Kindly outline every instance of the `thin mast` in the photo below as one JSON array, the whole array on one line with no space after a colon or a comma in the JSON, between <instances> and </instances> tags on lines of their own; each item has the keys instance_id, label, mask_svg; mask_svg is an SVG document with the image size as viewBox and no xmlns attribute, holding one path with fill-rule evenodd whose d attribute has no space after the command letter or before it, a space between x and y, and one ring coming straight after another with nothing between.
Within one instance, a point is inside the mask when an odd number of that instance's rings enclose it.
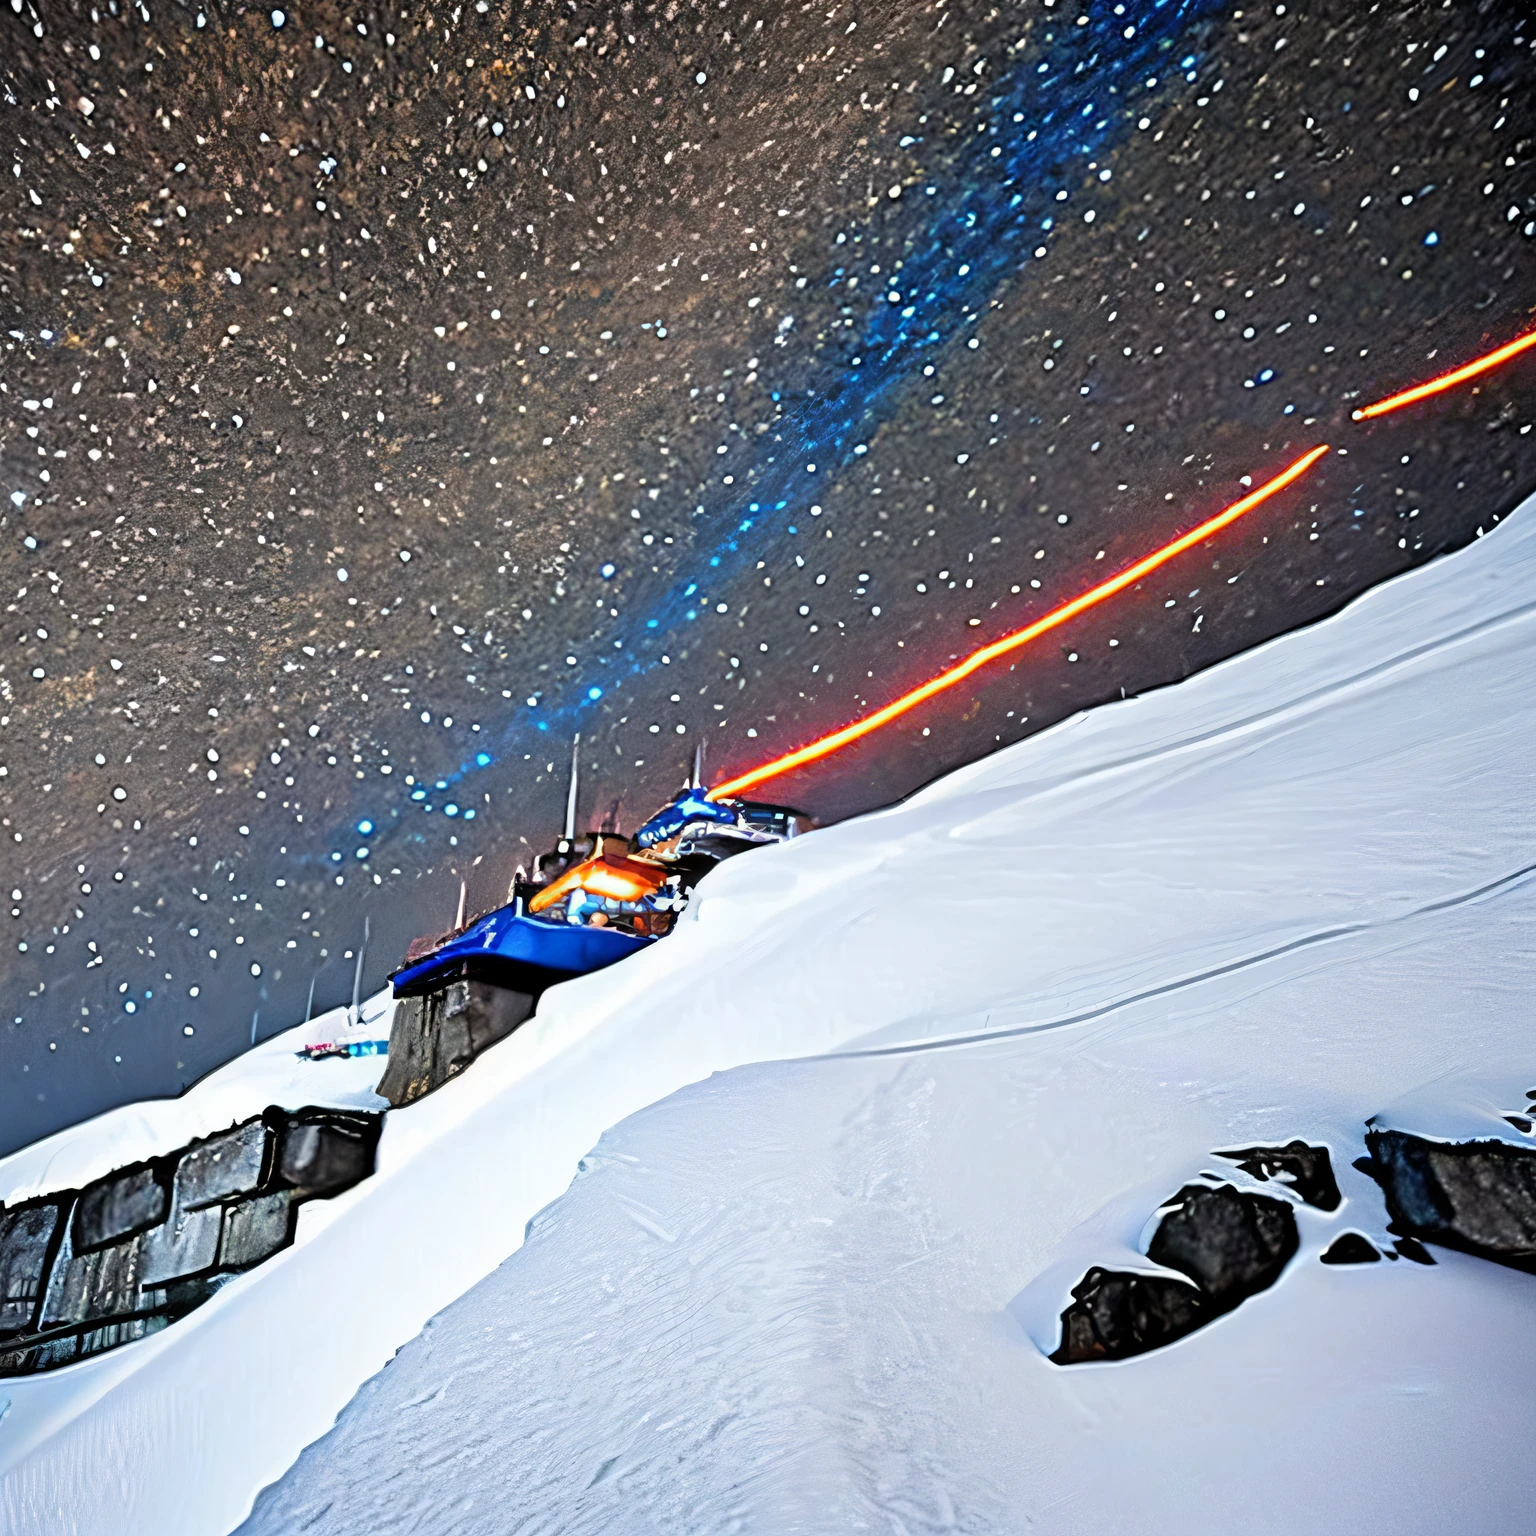
<instances>
[{"instance_id":1,"label":"thin mast","mask_svg":"<svg viewBox=\"0 0 1536 1536\"><path fill-rule=\"evenodd\" d=\"M360 1021L360 988L370 934L370 917L365 913L365 920L363 940L358 952L355 966L351 1013L353 1023Z\"/></svg>"},{"instance_id":2,"label":"thin mast","mask_svg":"<svg viewBox=\"0 0 1536 1536\"><path fill-rule=\"evenodd\" d=\"M575 833L578 791L578 781L580 732L577 732L574 737L564 830L564 836L568 841L574 839Z\"/></svg>"}]
</instances>

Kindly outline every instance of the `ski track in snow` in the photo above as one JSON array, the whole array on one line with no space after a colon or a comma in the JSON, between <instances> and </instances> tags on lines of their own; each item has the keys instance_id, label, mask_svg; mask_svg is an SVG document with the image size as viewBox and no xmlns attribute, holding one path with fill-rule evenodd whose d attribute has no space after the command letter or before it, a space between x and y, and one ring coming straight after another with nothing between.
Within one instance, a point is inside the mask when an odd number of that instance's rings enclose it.
<instances>
[{"instance_id":1,"label":"ski track in snow","mask_svg":"<svg viewBox=\"0 0 1536 1536\"><path fill-rule=\"evenodd\" d=\"M905 804L754 855L711 874L675 937L623 966L548 993L538 1017L438 1094L389 1117L374 1180L303 1211L296 1245L154 1339L43 1378L5 1383L0 1440L0 1529L158 1536L421 1533L774 1530L993 1531L1503 1531L1525 1499L1533 1278L1464 1257L1326 1270L1315 1257L1342 1228L1381 1235L1381 1196L1353 1166L1366 1116L1406 1098L1502 1134L1531 1081L1529 984L1536 922L1530 811L1536 715L1536 501L1485 540L1371 593L1338 615L1154 695L1095 711L950 776ZM1218 1149L1296 1136L1328 1143L1345 1200L1338 1213L1299 1212L1302 1250L1275 1288L1168 1350L1119 1365L1058 1370L1040 1353L1072 1281L1090 1264L1134 1263L1147 1218ZM30 1192L237 1108L239 1063L225 1069L215 1110L193 1093L156 1117L103 1118L0 1163L0 1190Z\"/></svg>"},{"instance_id":2,"label":"ski track in snow","mask_svg":"<svg viewBox=\"0 0 1536 1536\"><path fill-rule=\"evenodd\" d=\"M1024 1035L1049 1032L1104 1019L1143 1002L1180 993L1221 977L1231 976L1296 953L1356 935L1392 928L1421 916L1445 912L1493 897L1527 880L1536 870L1532 863L1475 890L1428 904L1411 913L1392 917L1380 922L1365 922L1324 929L1274 948L1241 957L1227 964L1173 980L1164 985L1119 998L1091 1010L1040 1023L994 1029L971 1034L919 1040L900 1045L842 1050L832 1054L847 1057L901 1056L930 1051L954 1049Z\"/></svg>"}]
</instances>

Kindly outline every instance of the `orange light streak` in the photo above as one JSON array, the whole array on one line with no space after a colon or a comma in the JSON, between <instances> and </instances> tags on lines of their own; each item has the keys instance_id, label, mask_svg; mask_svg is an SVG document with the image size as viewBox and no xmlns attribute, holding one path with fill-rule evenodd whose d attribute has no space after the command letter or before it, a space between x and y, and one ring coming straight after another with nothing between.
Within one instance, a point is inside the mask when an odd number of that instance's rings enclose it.
<instances>
[{"instance_id":1,"label":"orange light streak","mask_svg":"<svg viewBox=\"0 0 1536 1536\"><path fill-rule=\"evenodd\" d=\"M666 878L666 870L656 865L627 858L616 859L599 856L570 868L536 894L529 903L529 913L538 913L557 904L572 890L580 888L592 895L623 901L637 901L657 890Z\"/></svg>"},{"instance_id":2,"label":"orange light streak","mask_svg":"<svg viewBox=\"0 0 1536 1536\"><path fill-rule=\"evenodd\" d=\"M1215 516L1116 575L1025 627L981 648L955 666L870 715L816 741L713 787L707 794L710 799L737 794L771 778L816 761L869 734L941 692L956 685L992 661L1024 645L1100 603L1154 571L1163 564L1224 529L1305 474L1330 448L1322 444L1298 459L1279 474Z\"/></svg>"},{"instance_id":3,"label":"orange light streak","mask_svg":"<svg viewBox=\"0 0 1536 1536\"><path fill-rule=\"evenodd\" d=\"M1498 366L1536 344L1536 331L1532 331L1462 367L1353 412L1351 418L1357 421L1377 417L1456 386Z\"/></svg>"}]
</instances>

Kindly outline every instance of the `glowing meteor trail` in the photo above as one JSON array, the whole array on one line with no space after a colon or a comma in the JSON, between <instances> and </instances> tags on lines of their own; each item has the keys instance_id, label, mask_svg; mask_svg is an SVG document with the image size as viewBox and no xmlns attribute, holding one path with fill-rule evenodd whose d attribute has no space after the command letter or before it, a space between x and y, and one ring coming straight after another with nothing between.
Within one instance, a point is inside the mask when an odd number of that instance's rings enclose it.
<instances>
[{"instance_id":1,"label":"glowing meteor trail","mask_svg":"<svg viewBox=\"0 0 1536 1536\"><path fill-rule=\"evenodd\" d=\"M737 794L767 780L820 759L874 731L932 697L964 680L982 667L1091 608L1151 573L1163 564L1227 527L1302 476L1330 449L1322 444L1298 459L1279 474L1215 516L1157 550L1125 570L1024 627L980 649L955 666L870 715L816 741L718 785L709 791L710 798Z\"/></svg>"},{"instance_id":2,"label":"glowing meteor trail","mask_svg":"<svg viewBox=\"0 0 1536 1536\"><path fill-rule=\"evenodd\" d=\"M1536 344L1536 331L1532 331L1462 367L1371 405L1354 411L1351 418L1357 421L1376 417L1404 407L1417 401L1454 387L1500 365Z\"/></svg>"}]
</instances>

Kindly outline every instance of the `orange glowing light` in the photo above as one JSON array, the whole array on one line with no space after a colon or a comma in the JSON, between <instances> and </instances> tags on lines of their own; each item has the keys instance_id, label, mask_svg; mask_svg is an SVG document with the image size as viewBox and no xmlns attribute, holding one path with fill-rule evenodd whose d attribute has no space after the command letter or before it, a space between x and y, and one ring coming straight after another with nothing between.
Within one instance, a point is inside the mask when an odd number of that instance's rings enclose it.
<instances>
[{"instance_id":1,"label":"orange glowing light","mask_svg":"<svg viewBox=\"0 0 1536 1536\"><path fill-rule=\"evenodd\" d=\"M1163 564L1227 527L1299 478L1330 449L1323 444L1306 453L1279 474L1215 516L1116 575L1026 626L980 649L955 666L870 715L816 741L718 785L709 791L709 799L737 794L778 775L819 760L892 721L928 699L964 680L982 667L1091 608L1151 573Z\"/></svg>"},{"instance_id":2,"label":"orange glowing light","mask_svg":"<svg viewBox=\"0 0 1536 1536\"><path fill-rule=\"evenodd\" d=\"M623 901L637 901L657 890L666 878L666 871L658 866L630 858L601 855L577 865L566 871L537 893L529 903L529 912L536 913L558 904L571 890L579 887L591 895Z\"/></svg>"},{"instance_id":3,"label":"orange glowing light","mask_svg":"<svg viewBox=\"0 0 1536 1536\"><path fill-rule=\"evenodd\" d=\"M1536 344L1536 331L1532 331L1462 367L1363 408L1354 410L1351 417L1356 421L1376 417L1404 407L1419 400L1454 387L1500 365Z\"/></svg>"}]
</instances>

